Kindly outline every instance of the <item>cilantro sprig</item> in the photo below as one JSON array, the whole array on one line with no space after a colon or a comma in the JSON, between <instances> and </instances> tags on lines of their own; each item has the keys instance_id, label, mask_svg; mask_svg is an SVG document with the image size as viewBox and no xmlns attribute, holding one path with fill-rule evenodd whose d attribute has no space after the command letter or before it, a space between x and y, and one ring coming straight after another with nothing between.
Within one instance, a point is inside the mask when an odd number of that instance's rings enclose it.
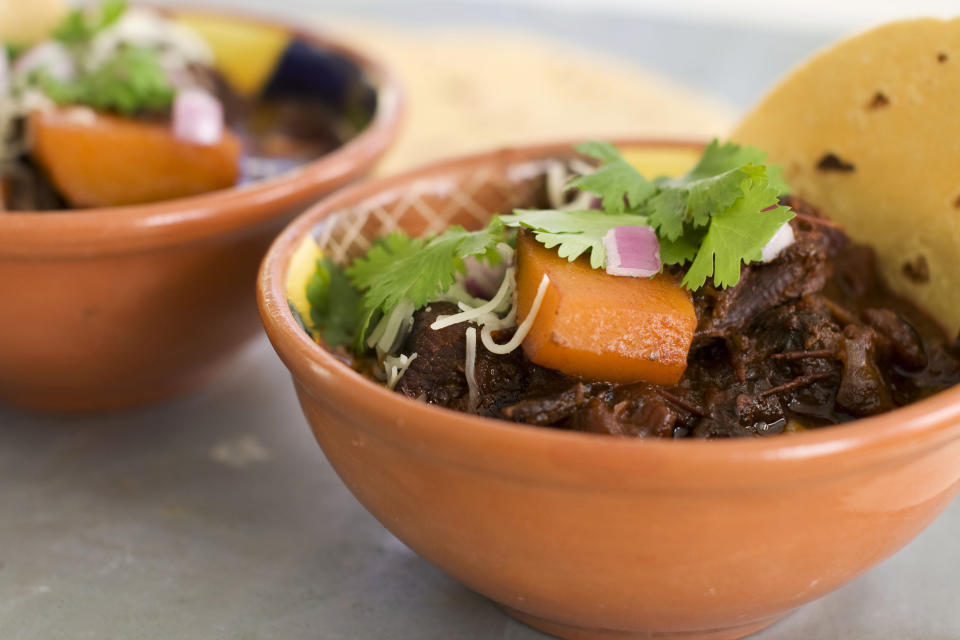
<instances>
[{"instance_id":1,"label":"cilantro sprig","mask_svg":"<svg viewBox=\"0 0 960 640\"><path fill-rule=\"evenodd\" d=\"M600 161L601 165L594 173L576 178L569 183L601 199L602 211L519 211L501 218L506 225L533 229L537 240L549 248L558 247L559 256L573 260L589 250L593 268L602 268L606 261L602 238L610 228L625 225L651 226L656 230L660 244L661 261L665 264L691 264L683 280L684 285L692 291L702 287L710 276L717 287L735 286L740 279L741 264L760 260L761 250L779 228L794 215L789 209L778 205L778 197L787 190L778 167L764 165L765 154L757 148L713 141L705 150L697 165L682 177L649 180L627 162L614 146L604 142L591 142L577 146L577 150Z\"/></svg>"},{"instance_id":2,"label":"cilantro sprig","mask_svg":"<svg viewBox=\"0 0 960 640\"><path fill-rule=\"evenodd\" d=\"M700 288L711 278L715 287L728 287L738 284L743 264L761 260L762 248L794 214L777 202L787 188L777 167L765 164L765 154L755 148L714 141L706 148L697 165L681 177L648 179L627 161L614 146L598 141L577 146L578 151L599 161L596 172L575 178L568 185L588 192L601 200L600 210L516 210L511 214L494 218L486 228L471 232L455 226L440 234L416 239L396 231L379 239L368 252L343 270L328 261L318 261L317 272L308 287L312 318L327 343L335 346L353 340L359 353L366 349L364 341L374 322L395 312L419 309L449 291L469 256L481 257L492 263L499 261L498 244L509 240L512 228L530 229L536 240L571 261L588 254L592 268L605 268L606 256L603 239L610 229L621 226L653 226L659 238L661 261L667 265L688 265L682 284L692 291Z\"/></svg>"},{"instance_id":3,"label":"cilantro sprig","mask_svg":"<svg viewBox=\"0 0 960 640\"><path fill-rule=\"evenodd\" d=\"M44 68L36 69L26 81L31 86L36 86L58 105L84 105L95 109L115 112L127 116L145 112L166 111L173 102L175 90L161 62L161 52L157 47L123 45L95 67L91 66L94 41L99 35L117 23L128 9L127 0L104 0L97 10L79 8L71 10L52 32L52 39L65 47L76 64L77 73L68 79L56 78Z\"/></svg>"},{"instance_id":4,"label":"cilantro sprig","mask_svg":"<svg viewBox=\"0 0 960 640\"><path fill-rule=\"evenodd\" d=\"M97 109L114 111L124 115L130 115L142 111L157 111L169 108L176 93L160 62L158 51L142 47L130 47L123 49L92 71L80 74L71 80L61 81L42 71L40 77L40 86L50 99L59 104L82 104Z\"/></svg>"},{"instance_id":5,"label":"cilantro sprig","mask_svg":"<svg viewBox=\"0 0 960 640\"><path fill-rule=\"evenodd\" d=\"M362 304L363 316L357 335L359 340L363 339L377 313L388 314L402 302L409 302L415 310L424 306L448 290L453 284L458 273L465 272L464 259L473 256L483 257L492 264L501 260L496 246L504 240L503 225L496 219L483 229L471 232L459 226L451 227L441 234L424 238L412 238L400 232L393 232L384 237L369 250L365 256L357 259L345 270L356 289L363 292Z\"/></svg>"}]
</instances>

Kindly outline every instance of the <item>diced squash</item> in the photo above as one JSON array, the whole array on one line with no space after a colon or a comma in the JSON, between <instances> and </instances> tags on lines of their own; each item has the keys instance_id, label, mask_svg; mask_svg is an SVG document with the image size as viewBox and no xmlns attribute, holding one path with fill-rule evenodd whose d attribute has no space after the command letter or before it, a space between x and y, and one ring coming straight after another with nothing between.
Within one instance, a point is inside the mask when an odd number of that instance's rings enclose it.
<instances>
[{"instance_id":1,"label":"diced squash","mask_svg":"<svg viewBox=\"0 0 960 640\"><path fill-rule=\"evenodd\" d=\"M536 241L529 232L520 232L517 244L517 274L518 322L525 318L531 307L544 274L550 282L541 306L530 331L521 345L530 361L581 378L622 383L644 381L659 384L675 384L686 369L688 353L697 323L691 295L671 275L663 274L650 278L612 276L601 270L591 268L585 256L571 263Z\"/></svg>"},{"instance_id":2,"label":"diced squash","mask_svg":"<svg viewBox=\"0 0 960 640\"><path fill-rule=\"evenodd\" d=\"M169 123L141 121L74 109L62 109L46 112L34 112L30 119L34 158L43 169L62 196L74 207L98 207L127 205L153 202L199 194L235 185L239 177L241 141L226 129L220 143L207 146L188 143L174 137Z\"/></svg>"}]
</instances>

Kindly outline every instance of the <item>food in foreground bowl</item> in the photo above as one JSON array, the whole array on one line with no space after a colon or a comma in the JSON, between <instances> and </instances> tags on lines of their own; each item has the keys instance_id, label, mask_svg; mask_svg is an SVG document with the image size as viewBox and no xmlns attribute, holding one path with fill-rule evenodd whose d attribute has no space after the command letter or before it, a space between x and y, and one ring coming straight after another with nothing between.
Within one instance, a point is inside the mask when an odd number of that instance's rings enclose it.
<instances>
[{"instance_id":1,"label":"food in foreground bowl","mask_svg":"<svg viewBox=\"0 0 960 640\"><path fill-rule=\"evenodd\" d=\"M763 154L754 148L713 142L693 169L679 178L646 179L610 145L592 142L578 149L596 162L551 163L547 168L543 198L529 209L494 218L483 230L471 232L456 227L436 236L418 239L392 232L344 269L322 258L303 297L290 296L307 328L365 372L408 396L462 411L526 423L621 435L673 437L716 437L772 434L848 421L905 405L960 382L960 359L942 329L918 308L888 292L877 276L872 249L850 242L843 230L810 205L789 195L776 167L765 165Z\"/></svg>"},{"instance_id":2,"label":"food in foreground bowl","mask_svg":"<svg viewBox=\"0 0 960 640\"><path fill-rule=\"evenodd\" d=\"M128 8L124 0L106 0L98 9L69 11L45 41L37 43L8 42L0 48L0 210L43 210L139 204L199 194L276 175L317 158L340 145L354 129L309 87L281 87L270 76L297 46L277 28L238 21L234 26L187 14L167 15L145 8ZM224 50L239 38L256 54L257 64L231 67L234 52ZM311 54L297 49L302 59Z\"/></svg>"}]
</instances>

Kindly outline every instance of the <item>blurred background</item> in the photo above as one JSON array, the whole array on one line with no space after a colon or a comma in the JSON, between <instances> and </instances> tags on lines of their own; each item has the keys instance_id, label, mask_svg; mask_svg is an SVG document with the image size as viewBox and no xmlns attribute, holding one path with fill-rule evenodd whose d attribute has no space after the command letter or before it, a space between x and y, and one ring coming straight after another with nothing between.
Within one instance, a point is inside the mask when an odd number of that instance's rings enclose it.
<instances>
[{"instance_id":1,"label":"blurred background","mask_svg":"<svg viewBox=\"0 0 960 640\"><path fill-rule=\"evenodd\" d=\"M720 3L709 0L314 0L212 0L207 4L273 12L300 18L311 16L346 17L406 28L443 27L485 27L520 29L622 56L719 96L735 107L746 108L778 76L809 53L839 37L882 22L905 17L954 15L959 8L955 0L855 0L840 2L828 0L788 1L728 0Z\"/></svg>"},{"instance_id":2,"label":"blurred background","mask_svg":"<svg viewBox=\"0 0 960 640\"><path fill-rule=\"evenodd\" d=\"M950 0L920 0L910 3L894 0L838 2L815 0L806 2L735 0L720 3L707 0L459 0L455 1L331 0L209 0L211 5L268 12L346 35L376 53L400 72L410 95L407 128L402 138L381 166L381 172L390 172L440 157L500 145L559 138L624 136L707 138L720 135L784 73L827 43L885 21L919 15L948 16L957 4Z\"/></svg>"}]
</instances>

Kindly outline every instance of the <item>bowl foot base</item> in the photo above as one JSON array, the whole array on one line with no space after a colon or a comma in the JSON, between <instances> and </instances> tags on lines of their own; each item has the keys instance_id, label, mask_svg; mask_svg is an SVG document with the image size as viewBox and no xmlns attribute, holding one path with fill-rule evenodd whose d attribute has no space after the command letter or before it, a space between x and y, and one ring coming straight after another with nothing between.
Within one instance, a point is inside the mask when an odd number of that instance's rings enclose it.
<instances>
[{"instance_id":1,"label":"bowl foot base","mask_svg":"<svg viewBox=\"0 0 960 640\"><path fill-rule=\"evenodd\" d=\"M738 640L766 628L781 619L782 615L777 616L739 626L708 630L673 632L612 630L608 629L578 627L537 617L508 607L502 607L507 614L532 627L549 634L567 640L638 640L642 639L655 640Z\"/></svg>"}]
</instances>

